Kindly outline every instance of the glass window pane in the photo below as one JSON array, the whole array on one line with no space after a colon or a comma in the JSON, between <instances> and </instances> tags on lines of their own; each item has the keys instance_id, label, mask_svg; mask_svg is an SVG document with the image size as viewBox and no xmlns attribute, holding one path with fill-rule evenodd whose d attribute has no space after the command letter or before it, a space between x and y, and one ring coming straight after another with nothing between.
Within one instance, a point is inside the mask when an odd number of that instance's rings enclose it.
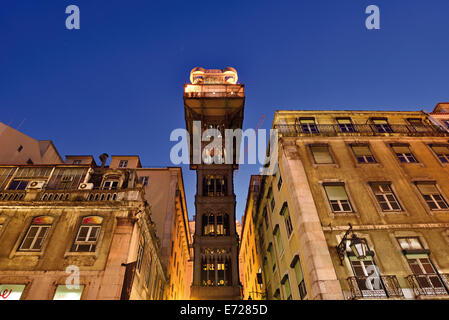
<instances>
[{"instance_id":1,"label":"glass window pane","mask_svg":"<svg viewBox=\"0 0 449 320\"><path fill-rule=\"evenodd\" d=\"M2 294L1 298L0 296L0 301L9 300L20 300L21 297L26 285L16 284L0 284L0 294Z\"/></svg>"},{"instance_id":2,"label":"glass window pane","mask_svg":"<svg viewBox=\"0 0 449 320\"><path fill-rule=\"evenodd\" d=\"M82 293L84 289L84 285L79 285L78 287L80 288L70 288L70 289L65 285L58 285L53 299L56 300L80 300L81 298Z\"/></svg>"}]
</instances>

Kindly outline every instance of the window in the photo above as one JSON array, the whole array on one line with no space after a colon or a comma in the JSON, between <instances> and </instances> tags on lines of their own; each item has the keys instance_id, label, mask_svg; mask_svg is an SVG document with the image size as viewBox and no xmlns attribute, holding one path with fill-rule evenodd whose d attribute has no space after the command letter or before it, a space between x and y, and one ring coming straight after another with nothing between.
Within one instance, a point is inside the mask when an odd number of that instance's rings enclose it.
<instances>
[{"instance_id":1,"label":"window","mask_svg":"<svg viewBox=\"0 0 449 320\"><path fill-rule=\"evenodd\" d=\"M290 267L294 269L297 283L298 283L298 288L301 300L302 299L304 299L307 294L307 291L305 286L304 277L300 261L299 255L295 255L290 265Z\"/></svg>"},{"instance_id":2,"label":"window","mask_svg":"<svg viewBox=\"0 0 449 320\"><path fill-rule=\"evenodd\" d=\"M400 205L394 193L393 192L389 183L371 183L371 188L383 212L384 211L398 211L402 210Z\"/></svg>"},{"instance_id":3,"label":"window","mask_svg":"<svg viewBox=\"0 0 449 320\"><path fill-rule=\"evenodd\" d=\"M280 213L284 218L287 234L287 235L289 238L293 231L293 228L287 202L284 202L283 206Z\"/></svg>"},{"instance_id":4,"label":"window","mask_svg":"<svg viewBox=\"0 0 449 320\"><path fill-rule=\"evenodd\" d=\"M114 190L118 188L119 183L119 179L118 177L114 177L110 176L106 178L103 184L103 190Z\"/></svg>"},{"instance_id":5,"label":"window","mask_svg":"<svg viewBox=\"0 0 449 320\"><path fill-rule=\"evenodd\" d=\"M283 251L283 246L280 232L279 225L277 224L274 229L273 234L275 236L276 242L278 249L280 255Z\"/></svg>"},{"instance_id":6,"label":"window","mask_svg":"<svg viewBox=\"0 0 449 320\"><path fill-rule=\"evenodd\" d=\"M272 197L270 203L272 213L273 212L275 207L275 201L274 197Z\"/></svg>"},{"instance_id":7,"label":"window","mask_svg":"<svg viewBox=\"0 0 449 320\"><path fill-rule=\"evenodd\" d=\"M417 182L416 185L420 192L422 196L431 210L446 210L449 208L446 201L440 193L435 183L433 182Z\"/></svg>"},{"instance_id":8,"label":"window","mask_svg":"<svg viewBox=\"0 0 449 320\"><path fill-rule=\"evenodd\" d=\"M350 201L346 192L344 184L325 184L324 187L328 200L333 212L353 212L353 210Z\"/></svg>"},{"instance_id":9,"label":"window","mask_svg":"<svg viewBox=\"0 0 449 320\"><path fill-rule=\"evenodd\" d=\"M319 133L319 131L314 118L300 118L299 120L301 131L301 132L311 134L315 133Z\"/></svg>"},{"instance_id":10,"label":"window","mask_svg":"<svg viewBox=\"0 0 449 320\"><path fill-rule=\"evenodd\" d=\"M283 180L282 182L282 177L280 174L279 176L278 185L277 183L278 190L280 190L282 186Z\"/></svg>"},{"instance_id":11,"label":"window","mask_svg":"<svg viewBox=\"0 0 449 320\"><path fill-rule=\"evenodd\" d=\"M382 133L392 133L393 131L386 118L372 118L371 120L377 132Z\"/></svg>"},{"instance_id":12,"label":"window","mask_svg":"<svg viewBox=\"0 0 449 320\"><path fill-rule=\"evenodd\" d=\"M120 160L119 163L119 168L126 168L128 165L128 160Z\"/></svg>"},{"instance_id":13,"label":"window","mask_svg":"<svg viewBox=\"0 0 449 320\"><path fill-rule=\"evenodd\" d=\"M422 250L423 248L421 242L418 237L399 237L397 239L400 245L403 250Z\"/></svg>"},{"instance_id":14,"label":"window","mask_svg":"<svg viewBox=\"0 0 449 320\"><path fill-rule=\"evenodd\" d=\"M23 180L15 179L9 184L8 189L9 190L25 190L28 185L28 183L31 181L27 180Z\"/></svg>"},{"instance_id":15,"label":"window","mask_svg":"<svg viewBox=\"0 0 449 320\"><path fill-rule=\"evenodd\" d=\"M382 284L378 270L373 261L371 257L364 260L358 260L354 258L350 259L351 266L358 286L361 292L363 297L382 296L386 296L385 291Z\"/></svg>"},{"instance_id":16,"label":"window","mask_svg":"<svg viewBox=\"0 0 449 320\"><path fill-rule=\"evenodd\" d=\"M145 247L145 239L142 234L141 236L140 234L139 244L137 254L137 269L140 273L141 269L143 258Z\"/></svg>"},{"instance_id":17,"label":"window","mask_svg":"<svg viewBox=\"0 0 449 320\"><path fill-rule=\"evenodd\" d=\"M91 216L83 218L72 248L71 252L95 252L96 246L100 231L103 218L98 216Z\"/></svg>"},{"instance_id":18,"label":"window","mask_svg":"<svg viewBox=\"0 0 449 320\"><path fill-rule=\"evenodd\" d=\"M401 144L392 144L391 147L396 155L398 159L401 163L416 163L418 162L413 154L410 149L409 145Z\"/></svg>"},{"instance_id":19,"label":"window","mask_svg":"<svg viewBox=\"0 0 449 320\"><path fill-rule=\"evenodd\" d=\"M147 176L143 176L139 178L139 182L141 183L143 187L147 186L149 181L149 177Z\"/></svg>"},{"instance_id":20,"label":"window","mask_svg":"<svg viewBox=\"0 0 449 320\"><path fill-rule=\"evenodd\" d=\"M20 144L17 150L19 152L21 152L23 150L23 146L21 145Z\"/></svg>"},{"instance_id":21,"label":"window","mask_svg":"<svg viewBox=\"0 0 449 320\"><path fill-rule=\"evenodd\" d=\"M441 163L448 163L449 161L449 145L439 144L432 144L430 146L432 150L436 155L439 159Z\"/></svg>"},{"instance_id":22,"label":"window","mask_svg":"<svg viewBox=\"0 0 449 320\"><path fill-rule=\"evenodd\" d=\"M226 177L219 175L207 175L207 176L203 178L203 195L206 196L223 196L227 195L227 181Z\"/></svg>"},{"instance_id":23,"label":"window","mask_svg":"<svg viewBox=\"0 0 449 320\"><path fill-rule=\"evenodd\" d=\"M69 288L68 286L64 285L58 285L54 296L53 300L80 300L84 289L84 285L79 285L78 288Z\"/></svg>"},{"instance_id":24,"label":"window","mask_svg":"<svg viewBox=\"0 0 449 320\"><path fill-rule=\"evenodd\" d=\"M447 292L440 277L436 271L431 261L428 257L418 257L414 258L412 254L407 256L407 261L411 269L420 288L427 294L447 294Z\"/></svg>"},{"instance_id":25,"label":"window","mask_svg":"<svg viewBox=\"0 0 449 320\"><path fill-rule=\"evenodd\" d=\"M22 284L0 284L0 301L7 300L20 300L21 297L26 285Z\"/></svg>"},{"instance_id":26,"label":"window","mask_svg":"<svg viewBox=\"0 0 449 320\"><path fill-rule=\"evenodd\" d=\"M202 218L203 235L212 236L216 235L221 236L229 235L229 218L228 214L205 214Z\"/></svg>"},{"instance_id":27,"label":"window","mask_svg":"<svg viewBox=\"0 0 449 320\"><path fill-rule=\"evenodd\" d=\"M427 132L432 130L424 123L423 119L419 118L408 118L407 120L412 127L414 131L419 132Z\"/></svg>"},{"instance_id":28,"label":"window","mask_svg":"<svg viewBox=\"0 0 449 320\"><path fill-rule=\"evenodd\" d=\"M152 259L151 254L150 256L147 260L147 266L145 280L145 284L148 289L149 287L151 276Z\"/></svg>"},{"instance_id":29,"label":"window","mask_svg":"<svg viewBox=\"0 0 449 320\"><path fill-rule=\"evenodd\" d=\"M288 275L287 274L282 278L281 282L284 292L287 301L292 299L291 290L289 279Z\"/></svg>"},{"instance_id":30,"label":"window","mask_svg":"<svg viewBox=\"0 0 449 320\"><path fill-rule=\"evenodd\" d=\"M442 120L443 124L445 124L446 128L449 129L449 120Z\"/></svg>"},{"instance_id":31,"label":"window","mask_svg":"<svg viewBox=\"0 0 449 320\"><path fill-rule=\"evenodd\" d=\"M267 229L269 225L269 220L267 211L267 207L265 205L263 212L263 216L265 223L265 228Z\"/></svg>"},{"instance_id":32,"label":"window","mask_svg":"<svg viewBox=\"0 0 449 320\"><path fill-rule=\"evenodd\" d=\"M328 145L311 145L310 148L313 155L314 160L316 164L333 164L334 162L332 157L330 153Z\"/></svg>"},{"instance_id":33,"label":"window","mask_svg":"<svg viewBox=\"0 0 449 320\"><path fill-rule=\"evenodd\" d=\"M356 132L354 125L352 123L351 118L338 118L336 119L341 132Z\"/></svg>"},{"instance_id":34,"label":"window","mask_svg":"<svg viewBox=\"0 0 449 320\"><path fill-rule=\"evenodd\" d=\"M360 163L376 163L375 157L372 153L368 144L355 144L350 146L359 164Z\"/></svg>"},{"instance_id":35,"label":"window","mask_svg":"<svg viewBox=\"0 0 449 320\"><path fill-rule=\"evenodd\" d=\"M47 236L53 222L53 217L47 216L40 216L34 218L24 237L18 251L40 251Z\"/></svg>"},{"instance_id":36,"label":"window","mask_svg":"<svg viewBox=\"0 0 449 320\"><path fill-rule=\"evenodd\" d=\"M271 261L272 265L272 270L274 271L276 268L276 262L274 250L272 242L270 242L267 248L267 250L270 254Z\"/></svg>"}]
</instances>

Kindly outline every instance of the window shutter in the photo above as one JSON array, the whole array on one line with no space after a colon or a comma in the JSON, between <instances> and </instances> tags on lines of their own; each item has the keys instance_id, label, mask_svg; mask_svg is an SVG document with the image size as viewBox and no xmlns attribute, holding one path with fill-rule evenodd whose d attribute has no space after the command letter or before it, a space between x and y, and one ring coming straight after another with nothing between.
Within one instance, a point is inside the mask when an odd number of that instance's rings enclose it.
<instances>
[{"instance_id":1,"label":"window shutter","mask_svg":"<svg viewBox=\"0 0 449 320\"><path fill-rule=\"evenodd\" d=\"M356 156L363 156L372 155L372 154L368 146L366 145L353 145L352 147L353 151Z\"/></svg>"},{"instance_id":2,"label":"window shutter","mask_svg":"<svg viewBox=\"0 0 449 320\"><path fill-rule=\"evenodd\" d=\"M434 183L418 183L417 186L419 190L423 195L434 194L439 194L439 192Z\"/></svg>"},{"instance_id":3,"label":"window shutter","mask_svg":"<svg viewBox=\"0 0 449 320\"><path fill-rule=\"evenodd\" d=\"M333 163L333 160L331 154L330 154L328 146L311 146L311 149L316 163L321 164L328 164Z\"/></svg>"},{"instance_id":4,"label":"window shutter","mask_svg":"<svg viewBox=\"0 0 449 320\"><path fill-rule=\"evenodd\" d=\"M325 188L329 200L348 200L348 197L346 192L344 186L340 185L326 185Z\"/></svg>"}]
</instances>

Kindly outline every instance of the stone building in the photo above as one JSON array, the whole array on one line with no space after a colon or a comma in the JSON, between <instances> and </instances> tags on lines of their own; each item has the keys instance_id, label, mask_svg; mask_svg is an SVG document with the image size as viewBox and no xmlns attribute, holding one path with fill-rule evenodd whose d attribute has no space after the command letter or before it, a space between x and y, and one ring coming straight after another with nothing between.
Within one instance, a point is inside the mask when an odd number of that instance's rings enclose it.
<instances>
[{"instance_id":1,"label":"stone building","mask_svg":"<svg viewBox=\"0 0 449 320\"><path fill-rule=\"evenodd\" d=\"M151 217L151 210L139 181L136 170L132 169L98 167L91 164L73 164L68 156L69 164L13 166L0 166L0 266L0 290L8 293L8 299L84 299L88 300L109 299L162 299L165 293L167 278L163 266L154 224Z\"/></svg>"},{"instance_id":2,"label":"stone building","mask_svg":"<svg viewBox=\"0 0 449 320\"><path fill-rule=\"evenodd\" d=\"M56 164L64 162L53 144L51 140L36 140L9 126L0 122L0 164L48 164L46 163Z\"/></svg>"},{"instance_id":3,"label":"stone building","mask_svg":"<svg viewBox=\"0 0 449 320\"><path fill-rule=\"evenodd\" d=\"M276 111L272 127L279 130L278 169L274 175L263 176L255 210L247 208L245 215L253 214L254 238L263 266L263 278L269 299L449 299L449 174L447 164L449 157L448 132L433 124L425 112L377 111ZM257 270L253 269L249 277L253 279Z\"/></svg>"},{"instance_id":4,"label":"stone building","mask_svg":"<svg viewBox=\"0 0 449 320\"><path fill-rule=\"evenodd\" d=\"M445 130L449 131L449 102L444 102L446 103L438 103L435 107L433 111L429 114L431 121L436 125L440 127Z\"/></svg>"}]
</instances>

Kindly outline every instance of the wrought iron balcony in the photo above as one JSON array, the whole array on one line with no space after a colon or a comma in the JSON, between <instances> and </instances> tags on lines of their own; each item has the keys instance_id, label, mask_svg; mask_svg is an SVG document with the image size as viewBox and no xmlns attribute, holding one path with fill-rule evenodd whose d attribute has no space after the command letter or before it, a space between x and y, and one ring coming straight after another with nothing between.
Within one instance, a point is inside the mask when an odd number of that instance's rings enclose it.
<instances>
[{"instance_id":1,"label":"wrought iron balcony","mask_svg":"<svg viewBox=\"0 0 449 320\"><path fill-rule=\"evenodd\" d=\"M396 276L392 275L385 275L387 276L373 277L366 276L362 277L350 277L346 280L348 281L351 293L353 299L372 298L378 299L387 298L398 298L403 297L403 293Z\"/></svg>"},{"instance_id":2,"label":"wrought iron balcony","mask_svg":"<svg viewBox=\"0 0 449 320\"><path fill-rule=\"evenodd\" d=\"M406 278L414 292L415 296L434 296L438 295L445 296L449 296L449 274L427 274L423 275L411 275Z\"/></svg>"},{"instance_id":3,"label":"wrought iron balcony","mask_svg":"<svg viewBox=\"0 0 449 320\"><path fill-rule=\"evenodd\" d=\"M310 124L277 124L274 128L279 130L279 134L286 137L307 136L315 136L319 135L326 136L362 136L366 135L371 136L400 135L413 136L449 136L449 133L441 128L431 125L416 126L399 124L380 125L368 124Z\"/></svg>"}]
</instances>

